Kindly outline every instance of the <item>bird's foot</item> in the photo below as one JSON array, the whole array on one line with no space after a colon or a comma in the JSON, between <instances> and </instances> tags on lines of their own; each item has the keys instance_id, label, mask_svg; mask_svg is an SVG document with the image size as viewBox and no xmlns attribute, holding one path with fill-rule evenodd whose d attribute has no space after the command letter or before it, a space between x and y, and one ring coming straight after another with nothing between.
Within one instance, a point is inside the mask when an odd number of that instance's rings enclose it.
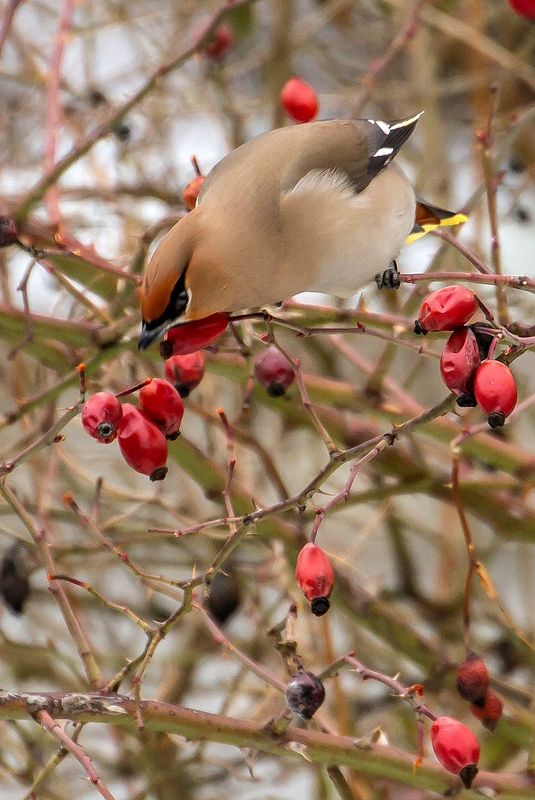
<instances>
[{"instance_id":1,"label":"bird's foot","mask_svg":"<svg viewBox=\"0 0 535 800\"><path fill-rule=\"evenodd\" d=\"M390 267L382 272L375 275L375 281L378 289L398 289L401 284L399 271L397 261L394 259L391 263Z\"/></svg>"}]
</instances>

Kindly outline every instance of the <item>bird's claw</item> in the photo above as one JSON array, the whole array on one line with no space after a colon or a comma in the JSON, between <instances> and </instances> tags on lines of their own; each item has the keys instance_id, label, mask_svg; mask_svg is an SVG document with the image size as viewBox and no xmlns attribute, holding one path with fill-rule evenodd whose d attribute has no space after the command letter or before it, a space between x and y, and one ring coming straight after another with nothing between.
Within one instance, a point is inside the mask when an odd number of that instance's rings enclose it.
<instances>
[{"instance_id":1,"label":"bird's claw","mask_svg":"<svg viewBox=\"0 0 535 800\"><path fill-rule=\"evenodd\" d=\"M382 272L375 275L375 281L378 289L398 289L401 285L399 269L396 260L393 260L390 267Z\"/></svg>"}]
</instances>

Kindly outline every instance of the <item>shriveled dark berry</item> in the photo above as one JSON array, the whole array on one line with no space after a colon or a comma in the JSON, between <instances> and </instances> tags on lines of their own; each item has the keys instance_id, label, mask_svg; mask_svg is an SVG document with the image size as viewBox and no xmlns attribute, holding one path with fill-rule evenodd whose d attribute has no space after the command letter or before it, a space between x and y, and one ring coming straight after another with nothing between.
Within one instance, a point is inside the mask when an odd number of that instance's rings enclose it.
<instances>
[{"instance_id":1,"label":"shriveled dark berry","mask_svg":"<svg viewBox=\"0 0 535 800\"><path fill-rule=\"evenodd\" d=\"M206 604L207 609L213 618L220 624L224 624L231 615L236 611L240 604L241 600L240 586L233 569L229 567L223 566L221 570L217 572L212 581L208 598Z\"/></svg>"},{"instance_id":2,"label":"shriveled dark berry","mask_svg":"<svg viewBox=\"0 0 535 800\"><path fill-rule=\"evenodd\" d=\"M25 603L30 593L30 566L29 562L30 554L28 547L22 542L17 541L8 548L0 561L0 594L7 606L16 614L21 614Z\"/></svg>"},{"instance_id":3,"label":"shriveled dark berry","mask_svg":"<svg viewBox=\"0 0 535 800\"><path fill-rule=\"evenodd\" d=\"M500 698L493 692L489 690L486 695L483 703L472 703L471 708L472 714L487 728L493 732L501 717L503 712L503 704Z\"/></svg>"},{"instance_id":4,"label":"shriveled dark berry","mask_svg":"<svg viewBox=\"0 0 535 800\"><path fill-rule=\"evenodd\" d=\"M489 677L486 665L482 658L472 651L469 651L464 662L458 667L456 683L458 692L463 699L476 704L484 703L489 685Z\"/></svg>"},{"instance_id":5,"label":"shriveled dark berry","mask_svg":"<svg viewBox=\"0 0 535 800\"><path fill-rule=\"evenodd\" d=\"M304 719L309 720L321 706L325 698L325 689L323 684L316 675L311 672L301 668L291 677L286 689L285 696L288 707L291 711L298 714Z\"/></svg>"}]
</instances>

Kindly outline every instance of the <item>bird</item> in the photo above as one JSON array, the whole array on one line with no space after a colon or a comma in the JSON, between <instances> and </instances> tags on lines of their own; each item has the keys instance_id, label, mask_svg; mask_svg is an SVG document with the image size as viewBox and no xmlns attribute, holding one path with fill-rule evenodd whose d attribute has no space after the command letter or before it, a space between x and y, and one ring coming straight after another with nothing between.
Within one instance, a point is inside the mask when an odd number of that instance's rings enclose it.
<instances>
[{"instance_id":1,"label":"bird","mask_svg":"<svg viewBox=\"0 0 535 800\"><path fill-rule=\"evenodd\" d=\"M215 165L202 185L195 208L178 221L160 241L146 267L140 290L142 329L137 346L143 350L176 324L200 320L219 312L229 313L270 306L303 291L318 292L348 298L377 274L395 265L404 244L439 225L455 225L468 218L418 200L410 181L393 159L414 130L422 113L394 121L341 119L317 121L268 131L239 146Z\"/></svg>"}]
</instances>

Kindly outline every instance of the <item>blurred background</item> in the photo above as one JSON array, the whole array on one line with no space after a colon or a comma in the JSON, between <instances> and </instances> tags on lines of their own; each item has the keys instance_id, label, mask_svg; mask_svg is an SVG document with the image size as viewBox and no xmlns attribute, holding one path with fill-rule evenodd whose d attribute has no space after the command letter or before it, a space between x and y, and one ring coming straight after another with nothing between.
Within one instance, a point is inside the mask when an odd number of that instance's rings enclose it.
<instances>
[{"instance_id":1,"label":"blurred background","mask_svg":"<svg viewBox=\"0 0 535 800\"><path fill-rule=\"evenodd\" d=\"M453 715L470 725L482 742L482 770L519 773L531 762L534 619L535 454L533 354L528 348L512 365L523 407L496 434L482 428L460 443L460 490L475 546L499 597L471 578L469 645L484 658L505 710L494 734L484 729L455 691L455 666L464 659L463 594L469 561L452 494L452 441L485 420L479 409L457 409L414 430L360 469L348 500L327 512L317 537L336 571L330 614L317 620L294 582L295 557L309 537L316 510L345 487L352 460L320 478L330 456L305 411L296 382L279 398L270 397L253 376L253 362L265 349L266 324L248 320L207 348L205 377L186 400L180 439L169 443L168 477L156 484L126 466L116 442L106 447L85 434L78 413L65 417L79 399L78 363L87 364L87 393L120 391L164 371L157 347L138 353L137 279L155 242L186 211L181 192L194 175L193 155L204 173L240 143L274 127L294 124L280 104L281 89L293 75L303 78L319 96L319 118L358 117L388 120L425 112L397 160L422 196L437 205L470 212L459 238L470 255L505 274L535 276L535 4L527 0L260 0L240 3L219 18L224 3L202 1L10 0L0 5L0 216L0 264L0 447L4 492L0 502L0 588L6 600L6 575L16 572L17 598L0 609L0 684L6 691L87 692L92 678L46 576L52 571L87 583L93 591L65 584L66 602L85 633L102 682L130 694L148 638L122 606L153 626L181 608L183 582L206 573L234 531L225 524L174 537L175 532L224 516L229 447L217 409L222 407L230 423L235 463L228 501L239 515L297 496L315 480L312 495L244 530L212 589L209 611L236 648L285 683L289 666L266 631L283 623L292 602L299 606L293 634L306 668L319 673L352 649L367 667L425 686L425 702L435 713ZM301 326L365 325L359 333L301 337L276 326L277 342L300 363L310 399L330 435L342 449L354 447L421 413L447 396L437 364L447 333L416 340L411 325L423 296L443 284L424 281L381 294L372 283L347 304L309 293L287 302L277 315ZM338 797L322 766L301 758L244 755L241 750L154 732L132 733L96 724L83 729L78 738L116 800L212 800L224 793L243 800ZM283 695L218 643L201 610L182 614L145 666L140 695L263 724L285 710ZM1 721L0 790L7 800L98 796L71 755L50 765L59 744L33 722ZM321 718L338 733L361 737L381 728L383 742L417 757L415 713L385 687L346 671L329 680ZM455 246L429 235L405 248L399 266L404 273L477 271ZM383 775L345 773L350 797L419 800L431 791L392 780ZM531 292L505 289L509 320L533 336L535 301ZM490 310L497 311L495 286L476 287ZM217 38L226 25L222 52L210 53L209 24ZM200 580L194 600L202 606L205 588ZM49 431L66 439L49 445Z\"/></svg>"}]
</instances>

